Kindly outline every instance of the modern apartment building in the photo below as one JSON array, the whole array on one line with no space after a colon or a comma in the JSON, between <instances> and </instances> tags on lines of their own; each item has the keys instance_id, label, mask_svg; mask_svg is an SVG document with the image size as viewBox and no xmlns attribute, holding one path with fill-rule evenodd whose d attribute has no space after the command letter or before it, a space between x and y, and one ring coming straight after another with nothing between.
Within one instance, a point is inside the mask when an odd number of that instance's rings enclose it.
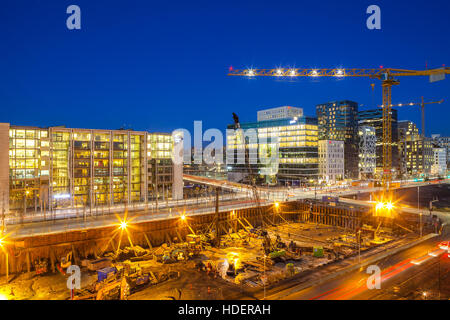
<instances>
[{"instance_id":1,"label":"modern apartment building","mask_svg":"<svg viewBox=\"0 0 450 320\"><path fill-rule=\"evenodd\" d=\"M234 125L228 125L227 130L227 145L226 154L228 179L232 181L243 181L248 173L248 162L250 165L252 172L267 183L277 183L283 185L300 185L318 177L318 127L316 118L301 116L296 116L292 118L269 120L240 124L242 130L235 130ZM256 136L252 137L253 132Z\"/></svg>"},{"instance_id":2,"label":"modern apartment building","mask_svg":"<svg viewBox=\"0 0 450 320\"><path fill-rule=\"evenodd\" d=\"M379 176L381 176L383 172L383 112L381 108L376 109L358 111L358 120L359 126L369 126L375 128L376 136L376 167L377 165L376 174ZM398 143L399 139L398 134L398 115L396 109L392 109L391 118L391 122L392 138L391 142L392 162L392 166L394 177L400 171L399 164Z\"/></svg>"},{"instance_id":3,"label":"modern apartment building","mask_svg":"<svg viewBox=\"0 0 450 320\"><path fill-rule=\"evenodd\" d=\"M434 161L433 145L431 139L421 136L417 127L414 123L408 120L398 122L399 149L401 168L401 175L418 176L429 175L431 172L431 167Z\"/></svg>"},{"instance_id":4,"label":"modern apartment building","mask_svg":"<svg viewBox=\"0 0 450 320\"><path fill-rule=\"evenodd\" d=\"M149 133L144 131L81 129L58 127L45 128L13 126L3 122L0 126L0 147L3 151L0 162L0 179L4 179L3 172L6 166L9 170L7 188L3 183L1 193L8 189L9 207L10 211L37 210L52 210L60 208L79 207L113 206L119 204L146 203L157 198L172 198L173 189L182 187L173 185L174 177L172 159L173 139L170 134ZM8 163L4 164L4 154L8 154ZM5 151L7 141L8 152Z\"/></svg>"},{"instance_id":5,"label":"modern apartment building","mask_svg":"<svg viewBox=\"0 0 450 320\"><path fill-rule=\"evenodd\" d=\"M323 140L344 141L345 157L345 178L358 178L358 129L358 103L351 101L345 100L343 101L335 101L317 105L316 110L319 128L319 140Z\"/></svg>"},{"instance_id":6,"label":"modern apartment building","mask_svg":"<svg viewBox=\"0 0 450 320\"><path fill-rule=\"evenodd\" d=\"M331 183L344 179L344 141L323 140L319 140L319 177L326 181Z\"/></svg>"},{"instance_id":7,"label":"modern apartment building","mask_svg":"<svg viewBox=\"0 0 450 320\"><path fill-rule=\"evenodd\" d=\"M376 141L377 143L376 131L374 127L366 126L360 126L358 130L359 146L359 178L362 179L374 178L376 170Z\"/></svg>"}]
</instances>

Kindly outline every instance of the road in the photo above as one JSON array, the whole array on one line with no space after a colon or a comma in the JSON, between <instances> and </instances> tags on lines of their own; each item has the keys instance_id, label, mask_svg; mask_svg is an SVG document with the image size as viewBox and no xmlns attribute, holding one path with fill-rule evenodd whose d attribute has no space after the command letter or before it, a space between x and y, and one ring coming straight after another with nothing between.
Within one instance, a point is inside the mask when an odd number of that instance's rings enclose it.
<instances>
[{"instance_id":1,"label":"road","mask_svg":"<svg viewBox=\"0 0 450 320\"><path fill-rule=\"evenodd\" d=\"M124 214L123 211L112 212L101 215L97 215L75 218L36 222L30 223L26 223L22 225L7 225L5 232L9 239L46 234L56 233L79 230L90 228L97 228L117 225L119 221L117 216L123 219ZM169 219L177 217L184 213L187 217L202 214L215 212L215 205L212 203L206 203L202 206L195 204L190 205L160 209L156 211L149 210L131 211L128 214L128 221L131 223ZM239 200L225 200L220 202L219 210L236 210L255 206L254 200L237 199ZM262 205L268 204L265 200L261 200Z\"/></svg>"},{"instance_id":2,"label":"road","mask_svg":"<svg viewBox=\"0 0 450 320\"><path fill-rule=\"evenodd\" d=\"M277 299L277 297L288 300L348 300L355 299L359 300L380 299L397 299L401 294L405 296L416 290L418 286L425 287L427 281L436 280L436 272L431 270L432 266L437 266L438 259L443 259L440 264L447 264L447 270L450 265L450 259L446 257L447 251L441 249L437 246L439 242L450 240L449 229L448 225L444 230L442 235L424 242L411 248L392 255L375 263L381 270L381 288L369 290L367 286L367 280L370 275L366 273L366 269L362 270L361 269L339 277L327 282L295 292L291 287L289 291L294 293L288 295L284 295L280 292L269 297L271 299Z\"/></svg>"},{"instance_id":3,"label":"road","mask_svg":"<svg viewBox=\"0 0 450 320\"><path fill-rule=\"evenodd\" d=\"M61 210L57 212L52 216L46 216L42 213L32 214L25 218L22 225L19 217L10 217L5 230L9 237L19 237L68 231L109 226L117 223L116 214L123 215L125 207L101 207L85 211L80 208ZM169 219L185 209L188 215L211 213L215 211L214 202L214 197L202 197L198 199L160 202L157 210L154 205L137 204L128 207L129 216L134 218L134 222L139 222L162 219ZM261 204L267 204L279 199L292 201L310 198L319 198L323 195L330 195L339 196L355 194L358 190L366 192L376 191L381 188L370 188L338 187L334 186L321 189L307 188L261 188L260 193ZM254 206L255 204L248 190L241 190L237 193L221 195L220 210L226 210L241 209ZM428 185L426 183L409 183L404 186ZM353 201L359 204L370 205L367 201ZM416 211L413 207L405 210ZM340 198L344 201L352 201Z\"/></svg>"}]
</instances>

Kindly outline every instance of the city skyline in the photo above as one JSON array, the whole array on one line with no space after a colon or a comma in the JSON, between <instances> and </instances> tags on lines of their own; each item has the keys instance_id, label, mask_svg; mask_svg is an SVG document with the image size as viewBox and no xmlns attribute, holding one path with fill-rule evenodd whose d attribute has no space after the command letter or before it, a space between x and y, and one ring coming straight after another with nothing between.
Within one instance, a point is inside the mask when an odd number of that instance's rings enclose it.
<instances>
[{"instance_id":1,"label":"city skyline","mask_svg":"<svg viewBox=\"0 0 450 320\"><path fill-rule=\"evenodd\" d=\"M315 116L315 105L336 100L350 100L358 102L361 110L371 109L382 103L380 83L366 79L301 79L297 80L253 79L227 77L228 67L344 67L394 67L420 69L439 67L446 63L450 52L450 45L441 41L440 31L450 27L444 16L449 3L438 1L412 7L403 1L392 3L385 1L379 3L383 13L382 29L372 31L365 28L367 3L344 3L300 4L285 2L279 4L235 3L214 3L203 8L204 2L175 6L134 3L124 8L114 1L109 3L78 1L82 14L81 30L69 30L65 27L67 2L56 5L27 3L19 1L7 5L0 17L5 27L2 34L7 51L0 53L2 70L0 98L4 107L0 112L1 121L19 125L66 126L78 128L131 128L138 130L169 132L178 128L191 129L195 120L202 120L205 127L223 130L232 122L231 112L237 112L243 122L254 121L256 110L287 105L304 108L306 115ZM405 80L393 89L392 103L417 102L422 95L427 100L446 99L448 81L429 84L426 76ZM445 119L450 115L445 102L427 109L427 136L438 132L444 136L450 135ZM399 120L407 119L420 124L419 107L399 108ZM337 21L323 18L334 15L348 17ZM431 117L434 111L447 117ZM421 41L418 49L416 37ZM374 92L370 83L375 83Z\"/></svg>"}]
</instances>

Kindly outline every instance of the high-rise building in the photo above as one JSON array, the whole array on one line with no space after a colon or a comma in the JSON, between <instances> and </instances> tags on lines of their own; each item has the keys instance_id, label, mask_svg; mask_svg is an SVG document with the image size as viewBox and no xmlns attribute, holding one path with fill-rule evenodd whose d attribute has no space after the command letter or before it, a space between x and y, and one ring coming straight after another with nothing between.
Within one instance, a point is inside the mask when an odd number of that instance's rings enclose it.
<instances>
[{"instance_id":1,"label":"high-rise building","mask_svg":"<svg viewBox=\"0 0 450 320\"><path fill-rule=\"evenodd\" d=\"M359 126L370 126L375 128L376 136L376 167L377 165L376 174L379 176L381 176L383 172L383 110L380 108L376 109L358 111L358 120ZM399 140L398 135L398 117L396 109L392 109L391 118L391 131L392 137L391 141L392 163L393 177L399 172L399 166L398 143Z\"/></svg>"},{"instance_id":2,"label":"high-rise building","mask_svg":"<svg viewBox=\"0 0 450 320\"><path fill-rule=\"evenodd\" d=\"M257 114L257 121L263 121L270 120L283 119L299 117L303 116L303 109L301 108L289 106L281 106L283 107L272 108L258 111Z\"/></svg>"},{"instance_id":3,"label":"high-rise building","mask_svg":"<svg viewBox=\"0 0 450 320\"><path fill-rule=\"evenodd\" d=\"M417 126L412 122L408 120L398 121L399 150L401 167L401 174L404 175L416 176L429 175L431 172L431 167L434 161L434 156L432 142L430 138L422 137L419 133Z\"/></svg>"},{"instance_id":4,"label":"high-rise building","mask_svg":"<svg viewBox=\"0 0 450 320\"><path fill-rule=\"evenodd\" d=\"M377 141L375 128L368 126L360 126L358 131L359 143L359 178L362 179L372 178L375 176L376 168L376 143Z\"/></svg>"},{"instance_id":5,"label":"high-rise building","mask_svg":"<svg viewBox=\"0 0 450 320\"><path fill-rule=\"evenodd\" d=\"M172 158L173 140L171 134L152 134L145 131L80 129L57 127L46 128L14 126L3 123L0 127L0 148L6 148L5 141L9 141L8 150L0 156L0 180L5 167L9 169L7 188L3 183L1 193L9 192L8 203L10 211L53 210L61 208L111 206L136 203L147 203L158 197L162 199L172 198L173 180ZM8 163L4 163L4 154L8 154Z\"/></svg>"},{"instance_id":6,"label":"high-rise building","mask_svg":"<svg viewBox=\"0 0 450 320\"><path fill-rule=\"evenodd\" d=\"M358 105L356 102L346 100L342 101L336 101L317 105L316 110L319 128L319 140L323 140L344 141L345 157L345 178L358 178L358 172Z\"/></svg>"},{"instance_id":7,"label":"high-rise building","mask_svg":"<svg viewBox=\"0 0 450 320\"><path fill-rule=\"evenodd\" d=\"M319 143L319 176L324 180L328 182L335 182L344 179L344 141L320 140Z\"/></svg>"},{"instance_id":8,"label":"high-rise building","mask_svg":"<svg viewBox=\"0 0 450 320\"><path fill-rule=\"evenodd\" d=\"M253 174L268 183L278 183L284 185L299 185L318 177L318 131L316 118L301 116L297 116L293 118L288 118L272 120L266 120L250 123L240 123L241 130L235 130L234 125L228 125L227 130L227 144L226 155L228 179L232 181L244 181L248 173L248 163Z\"/></svg>"}]
</instances>

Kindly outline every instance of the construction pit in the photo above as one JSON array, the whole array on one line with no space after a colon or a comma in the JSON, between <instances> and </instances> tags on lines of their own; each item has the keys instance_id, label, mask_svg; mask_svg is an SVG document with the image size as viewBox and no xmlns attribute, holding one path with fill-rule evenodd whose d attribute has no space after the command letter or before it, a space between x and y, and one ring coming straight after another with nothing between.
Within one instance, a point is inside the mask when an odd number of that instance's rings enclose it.
<instances>
[{"instance_id":1,"label":"construction pit","mask_svg":"<svg viewBox=\"0 0 450 320\"><path fill-rule=\"evenodd\" d=\"M337 206L315 201L299 201L205 215L181 215L175 219L155 221L136 224L120 222L116 226L95 230L81 230L72 234L42 236L31 239L9 239L8 260L4 252L0 260L0 272L4 275L0 280L0 296L9 299L70 299L79 300L130 299L231 299L256 298L262 289L275 288L282 283L300 281L304 275L359 255L369 255L373 252L379 252L416 238L416 232L407 232L416 226L415 217L403 216L394 221L375 217L367 208L341 205ZM80 289L69 290L66 283L70 275L67 268L72 265L79 266L81 271Z\"/></svg>"}]
</instances>

